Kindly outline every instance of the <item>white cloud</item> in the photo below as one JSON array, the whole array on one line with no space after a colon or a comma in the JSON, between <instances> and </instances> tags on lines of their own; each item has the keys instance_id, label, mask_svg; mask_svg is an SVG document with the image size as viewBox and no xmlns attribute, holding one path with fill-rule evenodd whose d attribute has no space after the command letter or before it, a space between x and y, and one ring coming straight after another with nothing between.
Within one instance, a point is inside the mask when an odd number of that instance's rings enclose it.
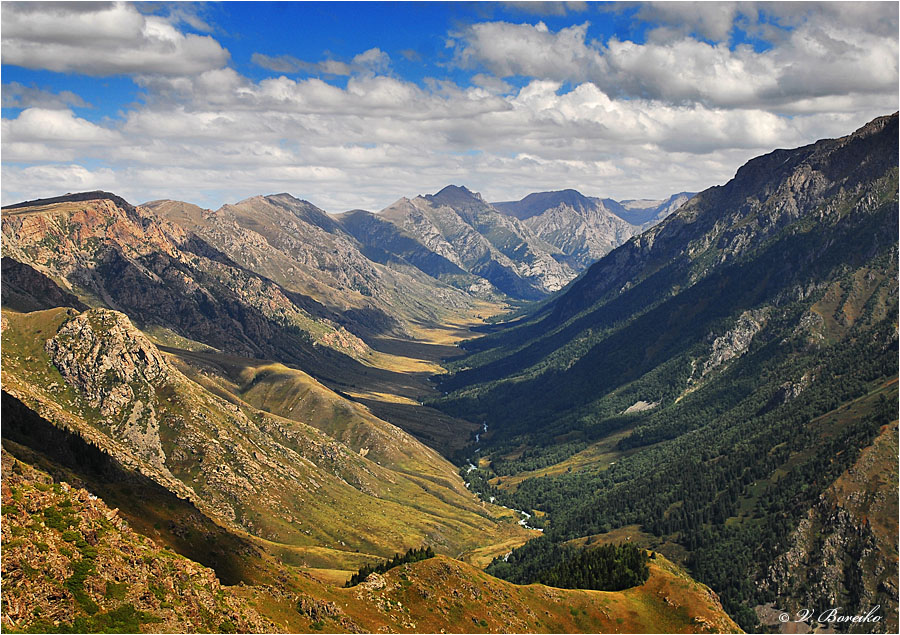
<instances>
[{"instance_id":1,"label":"white cloud","mask_svg":"<svg viewBox=\"0 0 900 635\"><path fill-rule=\"evenodd\" d=\"M165 75L189 75L225 66L230 56L212 37L181 33L167 18L140 14L134 5L123 3L23 3L3 2L2 7L3 36L2 41L3 62L32 69L45 69L60 72L77 72L94 76L136 73L149 73Z\"/></svg>"},{"instance_id":2,"label":"white cloud","mask_svg":"<svg viewBox=\"0 0 900 635\"><path fill-rule=\"evenodd\" d=\"M118 133L75 116L72 111L41 108L30 108L23 110L16 119L2 119L2 136L4 145L11 142L53 142L61 144L100 144L117 142L121 139Z\"/></svg>"},{"instance_id":3,"label":"white cloud","mask_svg":"<svg viewBox=\"0 0 900 635\"><path fill-rule=\"evenodd\" d=\"M819 102L826 113L829 109L826 103L814 101L817 97L863 96L888 108L895 103L898 90L898 50L896 4L875 27L863 6L863 17L842 22L831 19L836 11L843 14L847 7L830 10L814 8L790 30L783 32L779 44L759 53L747 45L732 47L725 41L739 10L734 5L713 3L667 3L649 6L644 11L667 16L667 21L676 23L675 17L694 16L682 23L684 30L696 30L723 40L712 44L680 34L672 27L663 27L666 38L656 37L643 44L611 38L606 44L587 40L588 23L552 31L542 22L533 25L491 21L472 25L456 35L456 63L464 68L484 69L501 78L519 76L558 81L593 82L613 97L658 99L675 104L699 102L712 106L732 108L765 108L783 112L806 111ZM881 22L893 23L893 31L883 36ZM739 14L745 17L750 11L744 6Z\"/></svg>"}]
</instances>

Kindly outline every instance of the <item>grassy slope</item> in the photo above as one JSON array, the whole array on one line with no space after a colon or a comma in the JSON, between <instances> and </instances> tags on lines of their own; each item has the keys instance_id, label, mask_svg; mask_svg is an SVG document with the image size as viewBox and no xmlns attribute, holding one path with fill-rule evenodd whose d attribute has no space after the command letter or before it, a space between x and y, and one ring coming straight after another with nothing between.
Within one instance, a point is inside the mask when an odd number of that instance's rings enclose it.
<instances>
[{"instance_id":1,"label":"grassy slope","mask_svg":"<svg viewBox=\"0 0 900 635\"><path fill-rule=\"evenodd\" d=\"M539 585L517 586L492 577L462 562L439 556L432 559L399 567L351 589L327 588L313 583L300 583L304 591L333 603L340 612L340 617L312 622L311 627L330 632L340 632L347 627L339 622L341 617L348 618L368 632L623 632L741 632L723 612L717 598L704 586L693 581L678 567L660 556L651 564L651 577L643 586L620 592L606 592L556 589ZM264 595L249 587L245 592L259 604ZM283 606L280 614L288 616L291 608ZM269 617L276 619L275 606Z\"/></svg>"},{"instance_id":2,"label":"grassy slope","mask_svg":"<svg viewBox=\"0 0 900 635\"><path fill-rule=\"evenodd\" d=\"M154 632L178 632L232 630L251 631L271 631L275 626L252 609L247 601L220 584L213 571L163 548L133 531L119 515L85 490L68 486L2 452L3 551L2 570L3 611L2 624L4 632L27 630L34 632L135 632L139 629Z\"/></svg>"}]
</instances>

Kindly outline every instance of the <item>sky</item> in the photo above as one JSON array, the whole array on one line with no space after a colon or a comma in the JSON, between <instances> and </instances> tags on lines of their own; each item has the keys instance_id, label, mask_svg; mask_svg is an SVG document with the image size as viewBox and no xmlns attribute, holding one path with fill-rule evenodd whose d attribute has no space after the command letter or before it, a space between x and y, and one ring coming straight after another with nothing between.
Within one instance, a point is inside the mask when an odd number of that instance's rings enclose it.
<instances>
[{"instance_id":1,"label":"sky","mask_svg":"<svg viewBox=\"0 0 900 635\"><path fill-rule=\"evenodd\" d=\"M492 201L517 200L532 192L572 188L595 197L660 199L681 191L697 191L728 181L742 164L759 154L848 134L874 118L898 110L898 2L627 2L203 3L3 2L0 26L2 204L101 188L137 203L164 198L183 200L214 209L253 195L288 192L333 213L358 208L378 211L401 197L436 192L448 184L464 185Z\"/></svg>"}]
</instances>

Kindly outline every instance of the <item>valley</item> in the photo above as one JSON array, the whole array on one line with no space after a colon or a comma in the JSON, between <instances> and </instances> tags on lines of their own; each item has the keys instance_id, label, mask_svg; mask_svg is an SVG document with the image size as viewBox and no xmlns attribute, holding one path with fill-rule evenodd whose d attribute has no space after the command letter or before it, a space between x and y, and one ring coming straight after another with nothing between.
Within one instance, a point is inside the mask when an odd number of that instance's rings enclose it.
<instances>
[{"instance_id":1,"label":"valley","mask_svg":"<svg viewBox=\"0 0 900 635\"><path fill-rule=\"evenodd\" d=\"M725 185L657 200L612 200L560 189L493 205L462 185L400 199L379 212L353 210L334 215L289 194L259 195L212 210L168 198L137 205L99 190L3 207L2 342L3 440L3 629L12 632L111 630L261 632L775 632L777 611L840 605L859 613L882 606L879 633L897 629L897 114L877 119L850 135L754 158ZM343 586L360 568L425 545L437 555Z\"/></svg>"}]
</instances>

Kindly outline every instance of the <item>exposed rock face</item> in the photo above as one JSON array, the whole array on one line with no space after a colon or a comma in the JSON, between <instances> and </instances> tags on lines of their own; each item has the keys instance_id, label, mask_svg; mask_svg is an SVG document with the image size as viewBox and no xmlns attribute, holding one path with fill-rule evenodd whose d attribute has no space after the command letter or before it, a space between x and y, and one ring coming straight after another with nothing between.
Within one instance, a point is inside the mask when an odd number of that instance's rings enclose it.
<instances>
[{"instance_id":1,"label":"exposed rock face","mask_svg":"<svg viewBox=\"0 0 900 635\"><path fill-rule=\"evenodd\" d=\"M102 414L108 416L133 400L135 396L129 385L136 381L158 386L167 379L168 365L156 347L121 313L102 309L95 309L83 313L67 321L52 339L47 340L46 348L54 364L69 383L78 387L93 406L99 406ZM114 395L118 391L124 394Z\"/></svg>"},{"instance_id":2,"label":"exposed rock face","mask_svg":"<svg viewBox=\"0 0 900 635\"><path fill-rule=\"evenodd\" d=\"M763 327L769 311L765 309L746 311L740 315L733 328L726 333L713 340L709 357L704 363L700 375L705 375L729 361L742 355L749 347L754 337Z\"/></svg>"},{"instance_id":3,"label":"exposed rock face","mask_svg":"<svg viewBox=\"0 0 900 635\"><path fill-rule=\"evenodd\" d=\"M68 382L79 389L91 406L99 408L99 414L107 420L113 436L125 442L143 459L164 470L165 455L162 449L159 434L159 424L154 406L156 388L169 380L169 367L157 348L131 324L127 317L120 313L101 309L95 309L79 315L66 322L53 338L47 340L46 349L56 367Z\"/></svg>"},{"instance_id":4,"label":"exposed rock face","mask_svg":"<svg viewBox=\"0 0 900 635\"><path fill-rule=\"evenodd\" d=\"M562 262L564 255L560 250L547 243L516 218L499 212L483 200L480 195L463 187L449 186L437 194L400 200L380 212L379 216L394 223L413 236L430 250L470 273L485 279L502 292L512 297L535 299L561 288L576 276L576 270Z\"/></svg>"},{"instance_id":5,"label":"exposed rock face","mask_svg":"<svg viewBox=\"0 0 900 635\"><path fill-rule=\"evenodd\" d=\"M544 240L560 249L575 260L581 268L585 268L604 255L640 231L640 228L625 221L609 211L599 200L592 205L576 208L565 203L561 203L525 220L525 224Z\"/></svg>"}]
</instances>

